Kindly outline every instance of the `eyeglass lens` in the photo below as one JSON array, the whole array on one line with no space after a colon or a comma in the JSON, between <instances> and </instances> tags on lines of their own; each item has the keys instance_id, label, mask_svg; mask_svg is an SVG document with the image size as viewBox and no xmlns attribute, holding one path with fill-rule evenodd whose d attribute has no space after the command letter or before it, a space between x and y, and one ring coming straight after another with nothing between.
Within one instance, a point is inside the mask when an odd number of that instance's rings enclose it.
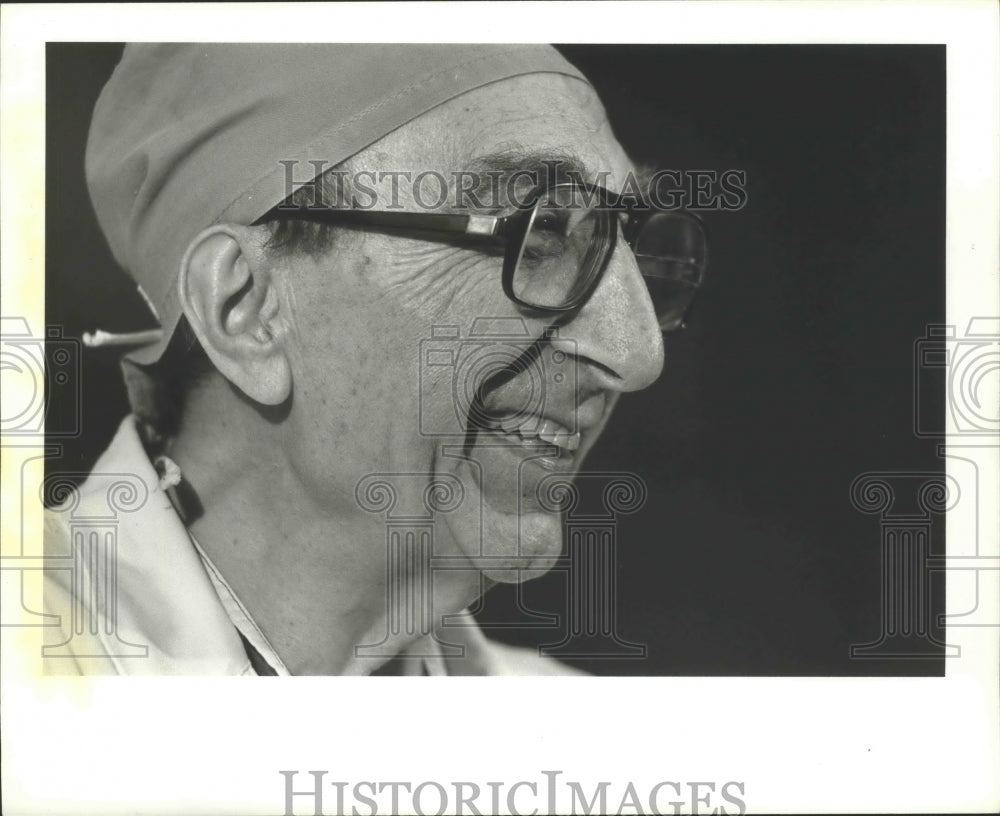
<instances>
[{"instance_id":1,"label":"eyeglass lens","mask_svg":"<svg viewBox=\"0 0 1000 816\"><path fill-rule=\"evenodd\" d=\"M548 190L536 204L518 256L512 283L514 295L524 303L541 308L559 308L575 303L600 273L614 244L612 230L618 230L619 214L598 206L596 200L581 204L579 189L567 186ZM693 218L682 214L664 211L647 214L630 242L640 270L645 277L661 328L669 331L682 327L684 317L701 279L706 253L704 232Z\"/></svg>"},{"instance_id":2,"label":"eyeglass lens","mask_svg":"<svg viewBox=\"0 0 1000 816\"><path fill-rule=\"evenodd\" d=\"M519 255L513 279L513 293L522 301L541 308L558 308L577 299L599 271L603 259L602 246L608 229L604 212L573 202L574 194L573 188L557 187L546 192L535 205Z\"/></svg>"},{"instance_id":3,"label":"eyeglass lens","mask_svg":"<svg viewBox=\"0 0 1000 816\"><path fill-rule=\"evenodd\" d=\"M685 315L701 282L707 256L705 235L699 224L692 217L672 212L656 212L649 216L631 242L636 261L649 289L661 328L666 332L682 328Z\"/></svg>"}]
</instances>

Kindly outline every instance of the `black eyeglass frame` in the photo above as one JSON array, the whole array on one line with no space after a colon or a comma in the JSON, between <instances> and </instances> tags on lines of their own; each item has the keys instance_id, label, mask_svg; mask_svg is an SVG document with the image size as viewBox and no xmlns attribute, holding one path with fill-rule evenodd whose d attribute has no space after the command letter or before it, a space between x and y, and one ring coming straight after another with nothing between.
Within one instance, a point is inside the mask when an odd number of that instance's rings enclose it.
<instances>
[{"instance_id":1,"label":"black eyeglass frame","mask_svg":"<svg viewBox=\"0 0 1000 816\"><path fill-rule=\"evenodd\" d=\"M503 247L504 257L501 282L505 295L519 306L537 312L564 313L576 311L587 302L601 281L617 245L619 220L613 216L623 213L628 216L621 233L632 251L647 220L663 212L690 220L700 230L706 249L706 258L699 264L693 259L673 259L696 270L696 280L678 276L676 280L690 288L693 295L701 285L707 261L707 237L702 219L695 213L685 210L658 210L634 196L617 194L597 185L573 181L540 185L532 190L515 212L507 215L492 215L349 209L315 205L289 207L278 205L256 223L262 223L275 218L286 218L347 227L363 227L390 234L410 234L420 237L427 234L448 235L464 243L492 243ZM591 275L591 279L573 298L558 306L543 306L521 299L514 291L514 278L526 240L538 211L538 204L544 195L560 188L570 188L581 191L596 203L595 210L607 212L609 216L599 220L588 252L595 248L604 254L598 267ZM682 319L676 328L684 328Z\"/></svg>"}]
</instances>

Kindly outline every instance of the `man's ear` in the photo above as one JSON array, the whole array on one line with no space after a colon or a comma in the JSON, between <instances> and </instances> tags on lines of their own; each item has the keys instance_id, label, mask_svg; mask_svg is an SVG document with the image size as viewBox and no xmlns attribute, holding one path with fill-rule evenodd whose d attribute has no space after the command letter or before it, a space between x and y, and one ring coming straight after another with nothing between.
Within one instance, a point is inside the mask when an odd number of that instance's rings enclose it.
<instances>
[{"instance_id":1,"label":"man's ear","mask_svg":"<svg viewBox=\"0 0 1000 816\"><path fill-rule=\"evenodd\" d=\"M182 262L178 287L183 311L203 348L217 369L250 398L261 404L276 405L286 400L291 392L292 374L284 346L282 326L289 316L280 314L280 299L269 266L263 262L264 255L246 229L223 224L207 228L191 242Z\"/></svg>"}]
</instances>

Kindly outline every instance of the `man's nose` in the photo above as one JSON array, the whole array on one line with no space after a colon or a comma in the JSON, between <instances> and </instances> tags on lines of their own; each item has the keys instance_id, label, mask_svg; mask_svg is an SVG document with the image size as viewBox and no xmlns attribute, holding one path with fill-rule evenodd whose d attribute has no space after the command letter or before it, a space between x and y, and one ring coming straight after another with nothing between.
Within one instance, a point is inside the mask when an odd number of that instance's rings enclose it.
<instances>
[{"instance_id":1,"label":"man's nose","mask_svg":"<svg viewBox=\"0 0 1000 816\"><path fill-rule=\"evenodd\" d=\"M648 289L631 250L620 236L617 245L600 282L588 301L559 331L559 338L572 341L564 350L574 354L587 365L588 377L593 377L594 385L608 390L624 392L640 390L649 386L660 376L664 362L663 338Z\"/></svg>"}]
</instances>

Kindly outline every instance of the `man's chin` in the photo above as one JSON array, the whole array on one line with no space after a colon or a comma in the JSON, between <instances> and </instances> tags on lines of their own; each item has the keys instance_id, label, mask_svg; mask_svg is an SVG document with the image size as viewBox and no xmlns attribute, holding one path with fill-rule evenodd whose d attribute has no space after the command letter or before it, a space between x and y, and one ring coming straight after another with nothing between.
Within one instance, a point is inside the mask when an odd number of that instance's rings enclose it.
<instances>
[{"instance_id":1,"label":"man's chin","mask_svg":"<svg viewBox=\"0 0 1000 816\"><path fill-rule=\"evenodd\" d=\"M547 472L526 455L519 464L516 473L498 473L495 462L491 463L489 454L480 461L457 454L453 456L446 454L437 462L439 469L459 479L465 492L462 506L443 517L459 549L484 576L498 583L519 583L541 576L553 566L562 549L562 520L557 508L540 508L534 495L540 480Z\"/></svg>"}]
</instances>

